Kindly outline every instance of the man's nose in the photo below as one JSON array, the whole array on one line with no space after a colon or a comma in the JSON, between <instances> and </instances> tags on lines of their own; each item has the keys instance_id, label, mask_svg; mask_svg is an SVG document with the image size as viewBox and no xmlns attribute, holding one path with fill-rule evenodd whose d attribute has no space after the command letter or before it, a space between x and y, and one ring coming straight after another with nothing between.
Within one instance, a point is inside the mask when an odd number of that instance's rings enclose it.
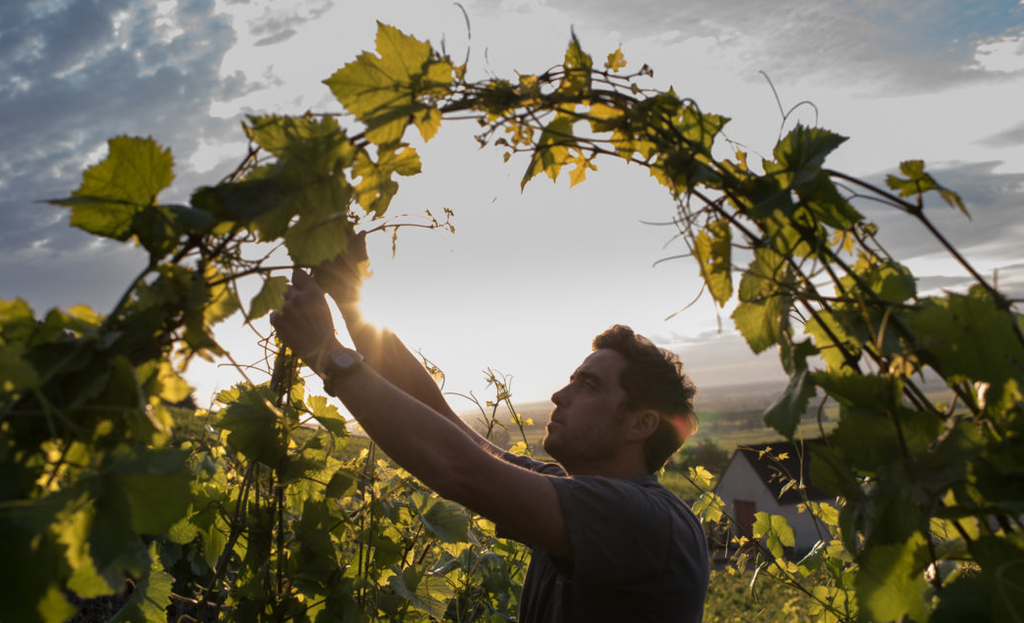
<instances>
[{"instance_id":1,"label":"man's nose","mask_svg":"<svg viewBox=\"0 0 1024 623\"><path fill-rule=\"evenodd\" d=\"M564 406L566 397L567 386L566 386L552 394L551 401L557 406Z\"/></svg>"}]
</instances>

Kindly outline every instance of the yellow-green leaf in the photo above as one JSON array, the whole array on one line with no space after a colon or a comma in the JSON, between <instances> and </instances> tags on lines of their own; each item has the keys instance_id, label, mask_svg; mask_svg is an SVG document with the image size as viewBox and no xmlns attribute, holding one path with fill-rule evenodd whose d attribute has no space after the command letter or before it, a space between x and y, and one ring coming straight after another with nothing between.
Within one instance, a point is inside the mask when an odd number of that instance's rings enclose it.
<instances>
[{"instance_id":1,"label":"yellow-green leaf","mask_svg":"<svg viewBox=\"0 0 1024 623\"><path fill-rule=\"evenodd\" d=\"M845 141L845 137L821 128L810 128L799 124L776 145L773 151L775 162L764 162L766 172L778 175L780 183L783 187L798 186L816 178L827 155Z\"/></svg>"},{"instance_id":2,"label":"yellow-green leaf","mask_svg":"<svg viewBox=\"0 0 1024 623\"><path fill-rule=\"evenodd\" d=\"M240 306L233 289L229 287L229 282L225 275L221 273L212 265L207 265L205 275L208 286L203 314L204 323L208 325L215 324L231 316Z\"/></svg>"},{"instance_id":3,"label":"yellow-green leaf","mask_svg":"<svg viewBox=\"0 0 1024 623\"><path fill-rule=\"evenodd\" d=\"M899 620L905 616L914 621L923 621L927 619L927 607L924 596L927 587L918 561L927 555L927 539L919 532L915 532L905 542L888 545L876 545L865 552L855 582L857 597L862 610L871 620L886 623Z\"/></svg>"},{"instance_id":4,"label":"yellow-green leaf","mask_svg":"<svg viewBox=\"0 0 1024 623\"><path fill-rule=\"evenodd\" d=\"M154 206L159 193L173 181L173 159L169 150L163 148L150 138L119 136L108 141L109 152L107 158L86 170L80 187L69 198L50 201L71 208L70 224L91 233L120 240L127 240L132 234L133 216L148 206Z\"/></svg>"},{"instance_id":5,"label":"yellow-green leaf","mask_svg":"<svg viewBox=\"0 0 1024 623\"><path fill-rule=\"evenodd\" d=\"M815 343L827 365L829 370L840 370L846 363L848 355L857 359L861 352L862 344L845 330L843 326L832 313L822 309L818 314L818 318L812 318L805 324L805 331L814 338Z\"/></svg>"},{"instance_id":6,"label":"yellow-green leaf","mask_svg":"<svg viewBox=\"0 0 1024 623\"><path fill-rule=\"evenodd\" d=\"M268 115L249 117L252 134L257 143L263 148L278 157L292 179L301 182L309 182L312 178L338 174L353 162L356 152L356 148L334 117L316 117L309 115L299 117Z\"/></svg>"},{"instance_id":7,"label":"yellow-green leaf","mask_svg":"<svg viewBox=\"0 0 1024 623\"><path fill-rule=\"evenodd\" d=\"M590 90L591 82L592 60L590 56L583 51L577 38L573 35L565 55L563 66L564 75L558 89L560 93L568 97L585 96Z\"/></svg>"},{"instance_id":8,"label":"yellow-green leaf","mask_svg":"<svg viewBox=\"0 0 1024 623\"><path fill-rule=\"evenodd\" d=\"M192 389L188 384L172 367L169 361L161 360L157 372L156 379L159 385L159 397L163 400L170 403L177 403L187 398L191 394Z\"/></svg>"},{"instance_id":9,"label":"yellow-green leaf","mask_svg":"<svg viewBox=\"0 0 1024 623\"><path fill-rule=\"evenodd\" d=\"M706 490L710 488L715 476L708 470L704 467L699 465L698 466L688 468L688 476L690 480L694 482L697 487L701 490Z\"/></svg>"},{"instance_id":10,"label":"yellow-green leaf","mask_svg":"<svg viewBox=\"0 0 1024 623\"><path fill-rule=\"evenodd\" d=\"M731 316L737 328L744 337L754 353L759 353L778 342L785 323L783 315L786 311L788 306L788 298L778 295L759 301L745 301L740 303Z\"/></svg>"},{"instance_id":11,"label":"yellow-green leaf","mask_svg":"<svg viewBox=\"0 0 1024 623\"><path fill-rule=\"evenodd\" d=\"M447 59L434 59L430 45L403 33L396 28L378 22L376 53L364 52L336 72L324 82L344 106L367 126L366 138L376 144L381 145L399 141L415 113L425 106L417 98L443 95L452 81L453 69Z\"/></svg>"},{"instance_id":12,"label":"yellow-green leaf","mask_svg":"<svg viewBox=\"0 0 1024 623\"><path fill-rule=\"evenodd\" d=\"M579 183L584 181L586 177L586 173L588 169L597 170L596 165L592 164L591 159L586 157L582 151L579 151L578 154L570 158L566 163L575 165L574 169L570 172L570 187L574 186Z\"/></svg>"},{"instance_id":13,"label":"yellow-green leaf","mask_svg":"<svg viewBox=\"0 0 1024 623\"><path fill-rule=\"evenodd\" d=\"M622 53L621 46L612 53L608 54L605 66L608 69L616 73L627 65Z\"/></svg>"},{"instance_id":14,"label":"yellow-green leaf","mask_svg":"<svg viewBox=\"0 0 1024 623\"><path fill-rule=\"evenodd\" d=\"M393 179L393 174L408 176L418 174L422 168L418 153L410 146L397 146L391 149L381 149L377 163L373 161L366 151L360 151L352 168L352 176L361 178L356 187L356 201L368 212L379 216L385 213L393 196L397 193L398 185Z\"/></svg>"},{"instance_id":15,"label":"yellow-green leaf","mask_svg":"<svg viewBox=\"0 0 1024 623\"><path fill-rule=\"evenodd\" d=\"M151 563L147 573L136 582L134 590L128 600L119 612L111 619L109 623L161 623L167 619L167 608L170 604L174 577L164 570L157 552L157 547L155 543L149 547L149 555Z\"/></svg>"},{"instance_id":16,"label":"yellow-green leaf","mask_svg":"<svg viewBox=\"0 0 1024 623\"><path fill-rule=\"evenodd\" d=\"M573 122L568 116L560 115L545 127L531 157L531 161L521 182L521 188L525 188L526 183L541 171L545 172L552 180L556 180L562 167L569 160L569 147L576 146L572 131Z\"/></svg>"},{"instance_id":17,"label":"yellow-green leaf","mask_svg":"<svg viewBox=\"0 0 1024 623\"><path fill-rule=\"evenodd\" d=\"M731 261L731 230L728 220L720 219L711 223L697 234L694 249L694 255L698 262L701 274L716 302L722 307L732 296Z\"/></svg>"},{"instance_id":18,"label":"yellow-green leaf","mask_svg":"<svg viewBox=\"0 0 1024 623\"><path fill-rule=\"evenodd\" d=\"M258 294L252 299L248 316L249 320L259 318L266 314L272 310L279 309L283 303L283 297L288 285L288 278L281 276L276 276L272 277L268 277L264 282Z\"/></svg>"},{"instance_id":19,"label":"yellow-green leaf","mask_svg":"<svg viewBox=\"0 0 1024 623\"><path fill-rule=\"evenodd\" d=\"M413 116L413 120L419 131L423 140L428 141L436 135L441 125L442 115L439 109L431 107L416 111Z\"/></svg>"},{"instance_id":20,"label":"yellow-green leaf","mask_svg":"<svg viewBox=\"0 0 1024 623\"><path fill-rule=\"evenodd\" d=\"M764 544L775 558L783 558L785 547L793 547L795 543L795 535L787 520L782 515L770 515L765 512L756 512L755 521L752 527L752 534L755 540L767 537Z\"/></svg>"},{"instance_id":21,"label":"yellow-green leaf","mask_svg":"<svg viewBox=\"0 0 1024 623\"><path fill-rule=\"evenodd\" d=\"M285 244L294 263L303 266L315 266L338 255L352 231L351 225L343 214L332 216L306 215L288 229L284 236Z\"/></svg>"},{"instance_id":22,"label":"yellow-green leaf","mask_svg":"<svg viewBox=\"0 0 1024 623\"><path fill-rule=\"evenodd\" d=\"M307 405L310 409L313 416L324 428L336 435L344 437L348 435L346 424L344 420L335 406L330 404L324 396L310 396L306 401Z\"/></svg>"},{"instance_id":23,"label":"yellow-green leaf","mask_svg":"<svg viewBox=\"0 0 1024 623\"><path fill-rule=\"evenodd\" d=\"M692 511L699 516L703 522L714 523L720 520L722 516L724 507L724 501L711 490L700 495L697 501L692 505Z\"/></svg>"}]
</instances>

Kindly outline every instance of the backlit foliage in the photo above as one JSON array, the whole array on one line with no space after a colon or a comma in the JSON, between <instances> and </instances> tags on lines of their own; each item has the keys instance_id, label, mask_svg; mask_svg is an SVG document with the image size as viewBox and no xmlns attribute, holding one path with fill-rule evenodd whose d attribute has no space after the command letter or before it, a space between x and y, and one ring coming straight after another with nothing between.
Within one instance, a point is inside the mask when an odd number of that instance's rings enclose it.
<instances>
[{"instance_id":1,"label":"backlit foliage","mask_svg":"<svg viewBox=\"0 0 1024 623\"><path fill-rule=\"evenodd\" d=\"M425 491L407 475L369 453L343 458L347 432L338 411L301 382L295 360L283 351L271 357L270 383L245 383L222 393L189 439L178 438L171 408L191 392L180 376L192 358L223 355L214 327L236 312L252 320L279 306L285 281L251 243L281 243L296 266L312 266L335 255L358 223L365 229L384 217L402 177L420 173L419 155L404 139L410 130L429 140L454 117L478 119L480 143L529 157L522 184L542 174L581 183L602 159L622 159L646 168L676 201L675 222L716 304L737 303L731 317L755 353L776 347L791 383L764 418L789 438L813 397L829 397L840 405L839 424L824 446L814 446L810 479L838 500L836 507L806 504L825 526L819 544L800 562L786 558L794 534L783 518L760 514L738 555L755 564L754 586L779 585L796 621L1018 621L1024 611L1024 418L1022 317L930 224L936 198L966 213L959 196L939 184L919 161L902 162L884 190L825 167L826 157L846 139L823 128L795 126L763 160L743 153L721 135L728 121L672 91L645 89L646 64L632 74L621 50L611 52L600 70L574 37L562 63L543 73L470 82L465 68L395 28L380 24L375 52L365 52L324 81L349 115L260 116L248 119L249 153L235 172L219 184L195 190L189 205L163 205L158 195L173 179L173 157L152 139L112 138L107 159L85 171L81 187L56 203L70 209L72 225L99 236L136 242L149 258L116 306L105 315L81 307L35 315L22 300L0 302L0 552L0 621L59 623L73 613L63 590L87 597L112 593L130 575L137 589L121 620L164 621L164 606L190 619L227 621L498 620L515 612L526 553L495 536L492 525ZM911 273L878 244L873 226L851 204L852 195L866 195L904 213L936 238L976 281L966 293L921 297ZM936 405L920 387L923 372L944 378L955 400ZM710 523L729 518L718 497L707 490L695 508ZM239 300L237 280L258 274L265 282L253 300ZM706 490L711 478L693 469L694 482Z\"/></svg>"}]
</instances>

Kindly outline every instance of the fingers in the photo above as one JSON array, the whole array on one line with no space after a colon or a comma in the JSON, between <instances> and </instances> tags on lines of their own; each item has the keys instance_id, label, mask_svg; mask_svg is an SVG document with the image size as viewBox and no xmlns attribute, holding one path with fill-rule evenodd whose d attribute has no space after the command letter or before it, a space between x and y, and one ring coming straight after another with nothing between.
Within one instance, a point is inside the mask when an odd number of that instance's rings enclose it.
<instances>
[{"instance_id":1,"label":"fingers","mask_svg":"<svg viewBox=\"0 0 1024 623\"><path fill-rule=\"evenodd\" d=\"M301 291L305 291L313 289L320 290L319 286L313 278L301 268L296 267L293 269L292 280L293 287L294 287Z\"/></svg>"},{"instance_id":2,"label":"fingers","mask_svg":"<svg viewBox=\"0 0 1024 623\"><path fill-rule=\"evenodd\" d=\"M349 239L348 244L348 248L346 255L350 256L353 264L357 264L368 259L366 244L365 240L367 231L358 233Z\"/></svg>"},{"instance_id":3,"label":"fingers","mask_svg":"<svg viewBox=\"0 0 1024 623\"><path fill-rule=\"evenodd\" d=\"M270 321L281 341L309 363L315 365L316 353L323 349L324 345L335 341L333 321L322 290L308 274L300 269L296 269L293 274L293 283L285 290L281 309L271 314Z\"/></svg>"}]
</instances>

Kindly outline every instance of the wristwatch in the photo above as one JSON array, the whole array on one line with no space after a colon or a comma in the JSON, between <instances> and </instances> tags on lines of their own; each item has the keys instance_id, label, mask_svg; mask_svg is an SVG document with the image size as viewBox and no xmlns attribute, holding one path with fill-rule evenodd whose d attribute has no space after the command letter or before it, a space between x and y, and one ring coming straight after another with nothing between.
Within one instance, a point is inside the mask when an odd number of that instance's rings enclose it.
<instances>
[{"instance_id":1,"label":"wristwatch","mask_svg":"<svg viewBox=\"0 0 1024 623\"><path fill-rule=\"evenodd\" d=\"M323 370L321 376L323 378L325 391L330 395L338 397L331 389L335 381L348 375L359 369L362 365L364 358L361 354L354 350L343 347L329 354L324 363Z\"/></svg>"}]
</instances>

